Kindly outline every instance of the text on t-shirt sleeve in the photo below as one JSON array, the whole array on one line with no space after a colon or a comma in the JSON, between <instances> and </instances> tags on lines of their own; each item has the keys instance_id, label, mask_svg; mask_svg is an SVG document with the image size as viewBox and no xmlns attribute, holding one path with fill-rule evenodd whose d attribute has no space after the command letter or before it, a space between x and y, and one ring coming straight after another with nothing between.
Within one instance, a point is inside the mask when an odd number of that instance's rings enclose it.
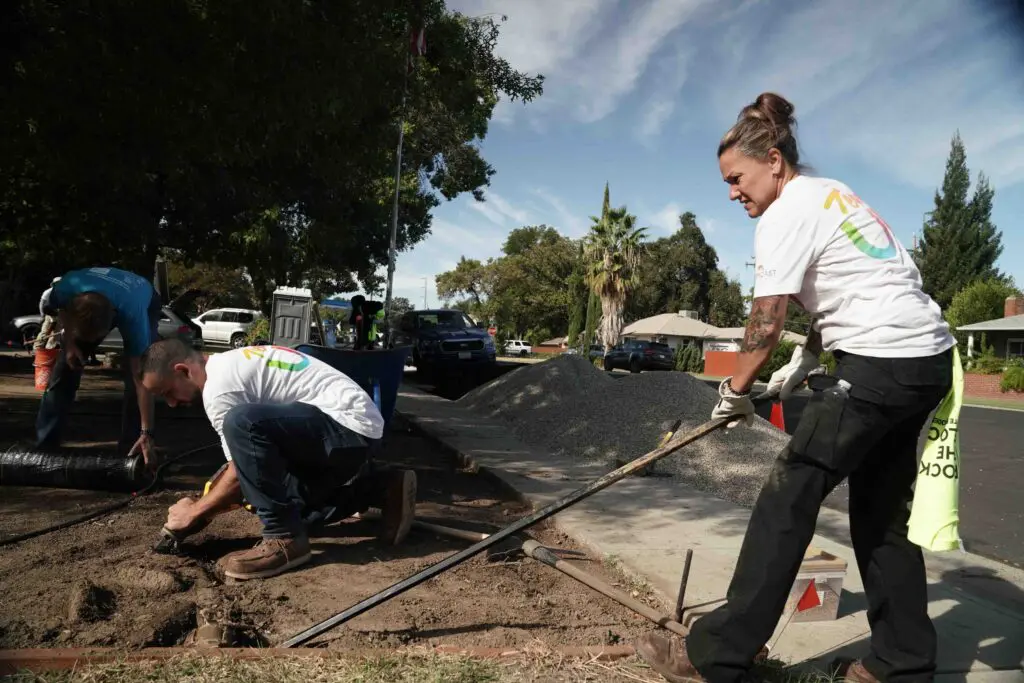
<instances>
[{"instance_id":1,"label":"text on t-shirt sleeve","mask_svg":"<svg viewBox=\"0 0 1024 683\"><path fill-rule=\"evenodd\" d=\"M770 296L796 294L800 292L806 271L816 257L816 223L809 215L796 215L790 211L782 211L762 218L757 227L755 238L755 259L756 267L754 293L755 298Z\"/></svg>"}]
</instances>

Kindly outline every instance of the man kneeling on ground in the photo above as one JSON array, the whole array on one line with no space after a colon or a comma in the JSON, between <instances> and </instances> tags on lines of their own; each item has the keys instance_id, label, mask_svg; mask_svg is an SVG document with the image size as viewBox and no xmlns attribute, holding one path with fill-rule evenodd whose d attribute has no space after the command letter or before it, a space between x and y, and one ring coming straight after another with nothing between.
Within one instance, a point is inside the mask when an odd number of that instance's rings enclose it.
<instances>
[{"instance_id":1,"label":"man kneeling on ground","mask_svg":"<svg viewBox=\"0 0 1024 683\"><path fill-rule=\"evenodd\" d=\"M369 457L371 445L383 435L384 420L368 394L349 377L316 359L289 348L270 346L246 347L211 356L196 351L175 338L155 342L142 356L141 383L156 396L162 396L171 407L190 404L200 397L211 424L220 437L228 465L201 499L183 498L170 508L164 528L179 540L204 528L214 516L247 501L263 523L262 541L252 549L228 554L217 563L225 576L237 579L268 578L305 563L311 558L307 527L346 518L374 506L382 510L381 539L393 545L402 541L411 526L415 510L416 480L414 471L374 469Z\"/></svg>"}]
</instances>

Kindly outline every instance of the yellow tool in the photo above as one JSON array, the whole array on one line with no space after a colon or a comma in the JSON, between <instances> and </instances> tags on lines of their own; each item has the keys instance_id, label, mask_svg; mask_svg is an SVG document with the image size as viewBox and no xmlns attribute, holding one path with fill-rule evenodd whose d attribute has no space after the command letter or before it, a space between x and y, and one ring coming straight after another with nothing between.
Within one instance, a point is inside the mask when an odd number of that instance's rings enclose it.
<instances>
[{"instance_id":1,"label":"yellow tool","mask_svg":"<svg viewBox=\"0 0 1024 683\"><path fill-rule=\"evenodd\" d=\"M671 439L675 433L681 425L681 419L674 422L667 432L663 435L658 444L658 448L664 447Z\"/></svg>"}]
</instances>

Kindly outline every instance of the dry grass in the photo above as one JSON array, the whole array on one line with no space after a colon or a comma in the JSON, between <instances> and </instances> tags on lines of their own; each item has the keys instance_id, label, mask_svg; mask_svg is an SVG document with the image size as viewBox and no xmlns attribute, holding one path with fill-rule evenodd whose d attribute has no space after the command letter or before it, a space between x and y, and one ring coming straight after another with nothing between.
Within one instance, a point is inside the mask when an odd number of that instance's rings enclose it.
<instances>
[{"instance_id":1,"label":"dry grass","mask_svg":"<svg viewBox=\"0 0 1024 683\"><path fill-rule=\"evenodd\" d=\"M235 660L191 654L163 661L113 663L84 667L70 672L24 673L3 679L12 683L177 683L342 683L587 683L600 681L614 683L660 683L665 680L636 657L610 662L564 657L539 643L514 659L497 661L474 659L466 656L433 654L424 650L375 657L351 658L268 657L260 660ZM759 677L767 683L833 683L835 677L821 672L801 672L786 668L782 662L771 661L758 668Z\"/></svg>"}]
</instances>

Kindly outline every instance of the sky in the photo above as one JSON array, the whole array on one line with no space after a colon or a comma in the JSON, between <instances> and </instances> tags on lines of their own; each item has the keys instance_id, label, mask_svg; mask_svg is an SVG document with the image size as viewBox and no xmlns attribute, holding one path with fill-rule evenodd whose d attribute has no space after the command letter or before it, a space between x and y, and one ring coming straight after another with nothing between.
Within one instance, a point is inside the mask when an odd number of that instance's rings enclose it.
<instances>
[{"instance_id":1,"label":"sky","mask_svg":"<svg viewBox=\"0 0 1024 683\"><path fill-rule=\"evenodd\" d=\"M997 265L1024 284L1024 31L1012 20L1011 0L646 0L448 0L448 8L469 15L506 14L496 52L518 70L545 76L544 94L532 103L500 101L480 150L496 171L482 203L465 194L434 209L432 235L397 258L394 295L406 297L417 307L430 306L439 305L433 276L454 267L460 256L484 260L499 255L502 242L513 227L544 223L571 237L581 237L600 210L604 185L608 181L613 206L626 205L654 238L674 233L680 212L694 211L725 272L750 288L754 223L729 196L717 167L716 146L741 109L763 91L778 92L795 104L802 158L818 174L844 181L885 219L909 249L941 183L952 136L959 129L973 181L983 171L995 187L993 220L1003 233L1004 252Z\"/></svg>"}]
</instances>

